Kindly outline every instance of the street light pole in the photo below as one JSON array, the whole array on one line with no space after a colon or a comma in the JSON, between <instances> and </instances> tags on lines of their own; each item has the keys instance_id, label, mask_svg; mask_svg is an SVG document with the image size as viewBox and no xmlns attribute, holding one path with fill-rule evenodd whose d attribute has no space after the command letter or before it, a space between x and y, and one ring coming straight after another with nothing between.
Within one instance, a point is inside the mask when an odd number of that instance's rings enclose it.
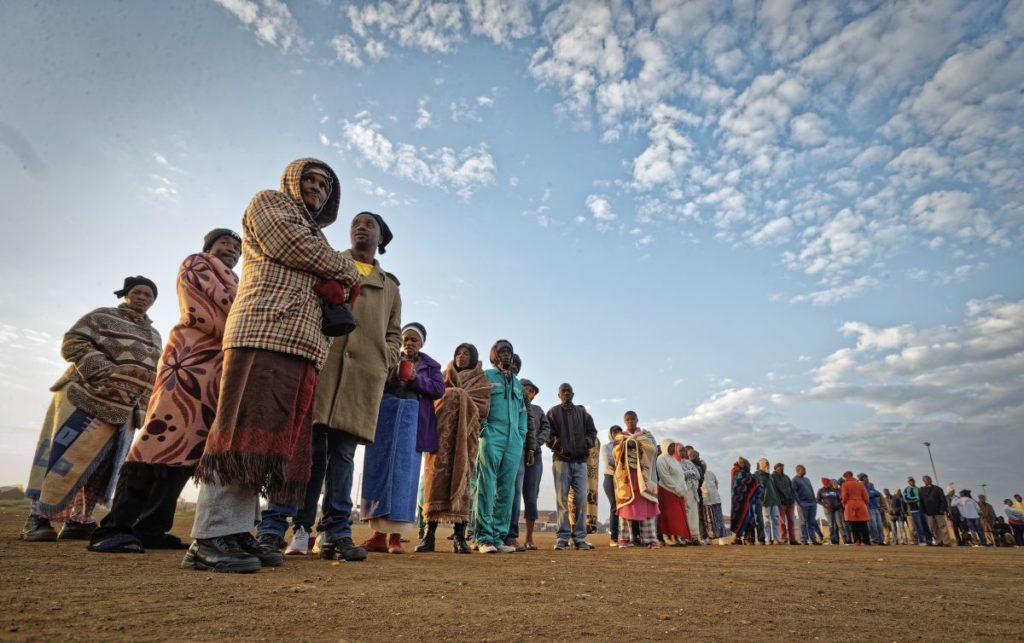
<instances>
[{"instance_id":1,"label":"street light pole","mask_svg":"<svg viewBox=\"0 0 1024 643\"><path fill-rule=\"evenodd\" d=\"M931 443L927 441L923 443L927 450L933 473L934 478L934 482L937 486L939 483L937 472L935 466L934 460L930 449Z\"/></svg>"},{"instance_id":2,"label":"street light pole","mask_svg":"<svg viewBox=\"0 0 1024 643\"><path fill-rule=\"evenodd\" d=\"M986 500L987 498L987 484L983 483L979 485L982 489L982 494L986 496Z\"/></svg>"}]
</instances>

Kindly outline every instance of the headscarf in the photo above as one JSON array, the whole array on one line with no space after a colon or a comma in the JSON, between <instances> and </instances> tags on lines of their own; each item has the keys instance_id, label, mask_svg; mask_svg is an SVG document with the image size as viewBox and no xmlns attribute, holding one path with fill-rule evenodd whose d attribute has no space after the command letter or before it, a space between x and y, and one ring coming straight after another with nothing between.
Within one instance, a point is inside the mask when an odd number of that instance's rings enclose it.
<instances>
[{"instance_id":1,"label":"headscarf","mask_svg":"<svg viewBox=\"0 0 1024 643\"><path fill-rule=\"evenodd\" d=\"M241 243L241 238L235 231L225 228L217 228L206 234L204 238L203 252L208 252L218 239L224 236L229 236L235 239Z\"/></svg>"},{"instance_id":2,"label":"headscarf","mask_svg":"<svg viewBox=\"0 0 1024 643\"><path fill-rule=\"evenodd\" d=\"M157 298L158 292L157 287L153 281L143 276L139 275L140 276L126 277L124 280L123 288L112 293L119 298L124 298L136 285L144 285L149 287L152 291L154 300Z\"/></svg>"},{"instance_id":3,"label":"headscarf","mask_svg":"<svg viewBox=\"0 0 1024 643\"><path fill-rule=\"evenodd\" d=\"M393 239L393 234L389 227L381 215L368 211L364 211L357 214L357 217L364 214L371 216L375 219L379 228L380 232L379 242L377 248L379 254L386 254L386 247Z\"/></svg>"},{"instance_id":4,"label":"headscarf","mask_svg":"<svg viewBox=\"0 0 1024 643\"><path fill-rule=\"evenodd\" d=\"M457 346L453 354L453 361L455 356L461 348L466 348L470 354L471 363L467 366L467 370L475 368L479 361L478 351L474 345L469 343L463 343Z\"/></svg>"},{"instance_id":5,"label":"headscarf","mask_svg":"<svg viewBox=\"0 0 1024 643\"><path fill-rule=\"evenodd\" d=\"M822 477L821 480L823 486L828 488L831 484L831 479L827 477Z\"/></svg>"},{"instance_id":6,"label":"headscarf","mask_svg":"<svg viewBox=\"0 0 1024 643\"><path fill-rule=\"evenodd\" d=\"M507 340L503 339L498 339L490 349L489 356L490 363L497 368L499 364L498 359L498 352L500 347L504 346L508 346L509 349L514 352L514 349L511 343Z\"/></svg>"},{"instance_id":7,"label":"headscarf","mask_svg":"<svg viewBox=\"0 0 1024 643\"><path fill-rule=\"evenodd\" d=\"M407 330L411 330L419 335L421 340L421 344L425 344L427 332L424 326L417 322L410 322L402 327L401 332L404 335Z\"/></svg>"}]
</instances>

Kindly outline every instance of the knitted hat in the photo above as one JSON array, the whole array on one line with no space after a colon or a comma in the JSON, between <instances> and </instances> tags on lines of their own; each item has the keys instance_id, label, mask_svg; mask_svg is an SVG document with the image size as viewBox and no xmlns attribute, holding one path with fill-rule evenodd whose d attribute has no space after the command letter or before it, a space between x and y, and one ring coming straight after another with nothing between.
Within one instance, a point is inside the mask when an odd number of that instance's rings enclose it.
<instances>
[{"instance_id":1,"label":"knitted hat","mask_svg":"<svg viewBox=\"0 0 1024 643\"><path fill-rule=\"evenodd\" d=\"M410 330L418 334L422 343L425 343L427 334L424 326L417 322L410 322L402 327L401 331L404 336L405 332Z\"/></svg>"},{"instance_id":2,"label":"knitted hat","mask_svg":"<svg viewBox=\"0 0 1024 643\"><path fill-rule=\"evenodd\" d=\"M204 252L209 252L209 251L218 239L224 236L229 236L235 239L241 243L241 238L235 231L225 228L219 228L212 230L204 236L204 244L202 250Z\"/></svg>"},{"instance_id":3,"label":"knitted hat","mask_svg":"<svg viewBox=\"0 0 1024 643\"><path fill-rule=\"evenodd\" d=\"M157 297L158 293L156 285L152 280L140 275L141 276L126 277L124 281L123 288L113 292L118 298L122 298L128 294L135 286L142 285L148 286L152 290L154 301Z\"/></svg>"}]
</instances>

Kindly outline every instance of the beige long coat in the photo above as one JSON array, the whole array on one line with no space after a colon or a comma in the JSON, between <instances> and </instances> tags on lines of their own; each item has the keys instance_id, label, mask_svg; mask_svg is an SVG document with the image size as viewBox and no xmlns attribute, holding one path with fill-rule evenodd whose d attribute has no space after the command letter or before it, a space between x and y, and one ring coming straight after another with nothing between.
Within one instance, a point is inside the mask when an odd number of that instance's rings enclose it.
<instances>
[{"instance_id":1,"label":"beige long coat","mask_svg":"<svg viewBox=\"0 0 1024 643\"><path fill-rule=\"evenodd\" d=\"M350 433L366 444L373 443L380 402L388 375L397 367L401 345L401 303L398 279L383 270L375 259L373 272L360 280L361 293L352 307L358 326L350 335L335 338L332 342L325 362L319 376L314 403L314 423ZM351 251L344 251L345 257L351 259Z\"/></svg>"}]
</instances>

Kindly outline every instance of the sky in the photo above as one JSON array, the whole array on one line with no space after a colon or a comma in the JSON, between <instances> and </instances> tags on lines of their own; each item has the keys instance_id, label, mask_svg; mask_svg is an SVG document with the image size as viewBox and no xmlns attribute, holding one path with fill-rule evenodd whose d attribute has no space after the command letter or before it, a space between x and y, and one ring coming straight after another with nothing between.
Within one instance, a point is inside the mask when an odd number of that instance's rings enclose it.
<instances>
[{"instance_id":1,"label":"sky","mask_svg":"<svg viewBox=\"0 0 1024 643\"><path fill-rule=\"evenodd\" d=\"M12 1L0 10L0 184L5 196L0 252L0 484L24 484L52 382L63 371L59 339L82 313L116 303L112 293L127 275L146 274L162 288L151 315L164 337L178 316L172 288L178 265L215 226L237 228L251 194L276 185L287 162L306 155L324 159L340 176L341 216L326 236L339 250L348 247L348 220L360 210L381 212L396 235L381 264L401 279L404 321L420 321L429 331L424 351L446 364L458 342L472 341L484 354L498 337L512 340L547 409L561 381L571 383L602 434L632 408L652 433L694 445L723 483L736 456L805 464L813 481L851 469L889 488L931 471L923 442L930 441L940 484L987 492L997 501L1024 490L1021 472L1024 413L1024 1L758 2L743 0L378 2L222 0L179 3ZM550 474L542 482L541 508L554 508Z\"/></svg>"}]
</instances>

